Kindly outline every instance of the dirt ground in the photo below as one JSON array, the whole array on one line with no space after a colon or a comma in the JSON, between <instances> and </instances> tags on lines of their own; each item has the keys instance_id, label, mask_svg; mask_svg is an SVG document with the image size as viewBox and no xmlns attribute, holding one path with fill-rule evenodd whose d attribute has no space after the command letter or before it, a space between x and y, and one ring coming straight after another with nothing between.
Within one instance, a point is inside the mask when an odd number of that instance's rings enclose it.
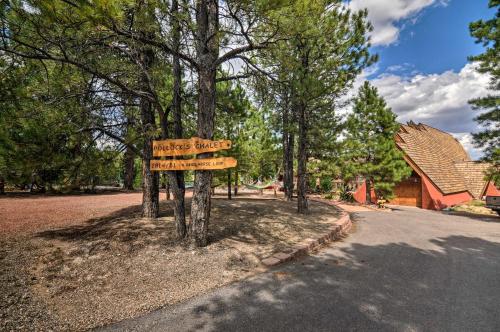
<instances>
[{"instance_id":1,"label":"dirt ground","mask_svg":"<svg viewBox=\"0 0 500 332\"><path fill-rule=\"evenodd\" d=\"M132 193L112 192L96 195L63 195L59 196L23 194L9 195L0 198L0 235L27 233L33 233L51 228L78 224L96 218L102 217L119 210L130 206L140 204L142 200L142 193L136 192Z\"/></svg>"},{"instance_id":2,"label":"dirt ground","mask_svg":"<svg viewBox=\"0 0 500 332\"><path fill-rule=\"evenodd\" d=\"M275 199L271 196L242 195L230 202L221 195L214 196L210 228L210 244L204 248L192 248L187 241L180 242L175 239L175 229L170 202L163 201L161 205L161 217L156 220L140 219L140 193L26 198L0 198L0 265L0 330L85 330L130 317L201 294L211 289L246 277L263 270L259 260L275 251L285 249L305 239L325 232L339 214L334 207L315 202L310 202L311 214L302 217L295 213L296 203Z\"/></svg>"}]
</instances>

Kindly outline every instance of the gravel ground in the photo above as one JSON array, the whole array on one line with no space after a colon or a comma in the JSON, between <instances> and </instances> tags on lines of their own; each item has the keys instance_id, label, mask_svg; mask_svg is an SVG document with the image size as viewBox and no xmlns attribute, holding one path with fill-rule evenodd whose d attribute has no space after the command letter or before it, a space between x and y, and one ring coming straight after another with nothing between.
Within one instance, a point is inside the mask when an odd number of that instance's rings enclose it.
<instances>
[{"instance_id":1,"label":"gravel ground","mask_svg":"<svg viewBox=\"0 0 500 332\"><path fill-rule=\"evenodd\" d=\"M175 239L175 230L170 202L162 202L161 217L156 220L139 218L140 206L134 204L137 194L53 197L32 199L41 203L43 212L30 222L19 222L24 226L18 227L12 215L7 223L0 223L4 236L0 236L1 283L0 290L0 330L85 330L141 314L163 306L176 303L264 270L259 259L275 251L285 248L304 239L326 231L330 224L339 215L333 207L311 201L311 213L306 216L295 215L295 202L267 199L271 196L247 198L243 197L231 201L214 197L210 229L210 246L194 250L188 242L180 242ZM1 200L9 200L11 204L26 203L27 198ZM17 218L22 221L27 212L22 209ZM68 202L67 207L57 199Z\"/></svg>"},{"instance_id":2,"label":"gravel ground","mask_svg":"<svg viewBox=\"0 0 500 332\"><path fill-rule=\"evenodd\" d=\"M21 239L18 241L7 241L0 239L0 331L39 331L62 330L68 330L70 326L66 326L55 317L55 313L50 310L45 303L34 294L32 288L37 282L35 276L30 273L30 267L33 263L27 254L35 251L28 241Z\"/></svg>"}]
</instances>

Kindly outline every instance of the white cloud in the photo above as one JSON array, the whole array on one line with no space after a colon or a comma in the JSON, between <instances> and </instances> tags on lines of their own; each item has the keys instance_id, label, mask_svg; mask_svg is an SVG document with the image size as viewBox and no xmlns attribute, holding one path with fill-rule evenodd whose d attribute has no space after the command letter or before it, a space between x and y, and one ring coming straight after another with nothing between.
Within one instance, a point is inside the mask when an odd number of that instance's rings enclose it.
<instances>
[{"instance_id":1,"label":"white cloud","mask_svg":"<svg viewBox=\"0 0 500 332\"><path fill-rule=\"evenodd\" d=\"M472 159L476 160L480 159L483 153L482 149L477 148L473 145L472 140L473 139L471 134L469 133L452 133L453 136L459 141L469 154Z\"/></svg>"},{"instance_id":2,"label":"white cloud","mask_svg":"<svg viewBox=\"0 0 500 332\"><path fill-rule=\"evenodd\" d=\"M390 45L398 40L400 28L397 27L396 23L404 19L414 19L413 23L410 21L409 23L414 24L416 21L416 15L423 9L433 4L444 5L448 4L446 0L351 0L349 7L354 10L368 9L368 18L374 27L372 35L372 45Z\"/></svg>"},{"instance_id":3,"label":"white cloud","mask_svg":"<svg viewBox=\"0 0 500 332\"><path fill-rule=\"evenodd\" d=\"M402 64L396 65L392 65L386 68L384 72L388 73L403 75L407 75L406 76L410 75L414 76L420 73L416 70L414 65L409 63L404 63Z\"/></svg>"},{"instance_id":4,"label":"white cloud","mask_svg":"<svg viewBox=\"0 0 500 332\"><path fill-rule=\"evenodd\" d=\"M468 100L487 95L489 79L488 75L478 73L473 64L467 64L459 72L447 71L440 74L430 74L426 75L420 74L410 77L401 76L394 74L382 74L370 82L378 88L380 95L384 97L387 103L398 116L398 121L405 122L412 120L417 123L421 122L453 134L463 142L465 147L473 157L477 157L481 154L480 150L474 149L471 142L470 132L477 132L480 128L473 118L478 115L478 111L473 111L468 103Z\"/></svg>"}]
</instances>

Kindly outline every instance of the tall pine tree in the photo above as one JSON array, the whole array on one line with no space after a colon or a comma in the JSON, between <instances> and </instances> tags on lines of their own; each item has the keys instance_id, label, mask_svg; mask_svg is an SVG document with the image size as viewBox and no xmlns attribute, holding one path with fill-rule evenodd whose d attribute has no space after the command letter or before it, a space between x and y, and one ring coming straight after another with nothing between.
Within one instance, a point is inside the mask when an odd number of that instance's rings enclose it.
<instances>
[{"instance_id":1,"label":"tall pine tree","mask_svg":"<svg viewBox=\"0 0 500 332\"><path fill-rule=\"evenodd\" d=\"M500 20L500 0L489 0L489 7L497 9L495 17L486 21L480 20L470 24L470 29L471 35L475 38L477 43L481 43L486 47L486 51L479 55L469 57L469 60L479 64L478 71L482 73L487 73L491 75L490 88L492 94L482 98L474 99L469 102L474 109L483 110L484 112L474 119L485 129L483 131L473 134L474 142L477 147L484 148L484 159L490 161L495 165L489 170L496 184L500 185L500 96L498 92L500 88L500 34L499 30Z\"/></svg>"},{"instance_id":2,"label":"tall pine tree","mask_svg":"<svg viewBox=\"0 0 500 332\"><path fill-rule=\"evenodd\" d=\"M378 198L391 198L393 194L393 188L397 183L411 174L411 169L407 166L402 153L396 146L394 137L400 127L396 120L396 116L386 104L383 98L379 96L376 88L365 82L354 101L353 111L348 117L346 124L346 136L343 168L344 177L348 179L358 176L363 176L366 180L367 186L367 201L370 202L370 193L373 184Z\"/></svg>"}]
</instances>

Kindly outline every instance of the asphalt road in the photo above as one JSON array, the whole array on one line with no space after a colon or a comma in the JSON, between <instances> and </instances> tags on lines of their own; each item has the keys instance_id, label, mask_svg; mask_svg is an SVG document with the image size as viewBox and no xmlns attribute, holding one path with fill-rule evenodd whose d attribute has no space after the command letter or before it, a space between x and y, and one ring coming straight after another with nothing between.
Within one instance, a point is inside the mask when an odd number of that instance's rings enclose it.
<instances>
[{"instance_id":1,"label":"asphalt road","mask_svg":"<svg viewBox=\"0 0 500 332\"><path fill-rule=\"evenodd\" d=\"M495 217L483 219L458 216L410 208L401 208L392 212L362 212L352 215L356 221L354 232L346 239L315 255L273 270L245 281L228 286L181 304L156 311L145 316L106 327L104 331L400 331L500 331L500 218Z\"/></svg>"}]
</instances>

